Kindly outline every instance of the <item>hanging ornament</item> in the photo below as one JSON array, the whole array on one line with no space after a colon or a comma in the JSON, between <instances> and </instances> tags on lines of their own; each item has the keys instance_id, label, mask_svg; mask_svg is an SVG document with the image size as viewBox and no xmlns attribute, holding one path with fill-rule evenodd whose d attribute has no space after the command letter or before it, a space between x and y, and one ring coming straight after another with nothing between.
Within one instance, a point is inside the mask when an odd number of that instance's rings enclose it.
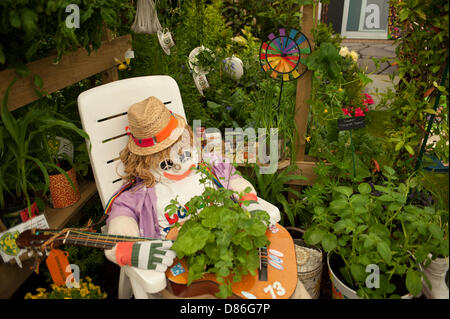
<instances>
[{"instance_id":1,"label":"hanging ornament","mask_svg":"<svg viewBox=\"0 0 450 319\"><path fill-rule=\"evenodd\" d=\"M198 74L194 72L193 75L194 82L200 94L204 96L203 91L209 88L209 83L205 74Z\"/></svg>"},{"instance_id":2,"label":"hanging ornament","mask_svg":"<svg viewBox=\"0 0 450 319\"><path fill-rule=\"evenodd\" d=\"M137 6L135 19L131 27L132 31L136 33L142 33L153 34L162 29L158 18L155 5L154 0L137 0Z\"/></svg>"},{"instance_id":3,"label":"hanging ornament","mask_svg":"<svg viewBox=\"0 0 450 319\"><path fill-rule=\"evenodd\" d=\"M232 57L229 57L223 60L224 66L224 71L233 79L237 81L239 81L242 76L244 72L243 64L242 60L233 55Z\"/></svg>"},{"instance_id":4,"label":"hanging ornament","mask_svg":"<svg viewBox=\"0 0 450 319\"><path fill-rule=\"evenodd\" d=\"M174 46L175 44L174 40L173 40L171 32L166 28L165 27L162 31L160 30L157 31L158 39L161 46L164 51L167 55L170 55L170 48Z\"/></svg>"},{"instance_id":5,"label":"hanging ornament","mask_svg":"<svg viewBox=\"0 0 450 319\"><path fill-rule=\"evenodd\" d=\"M189 66L192 71L194 82L200 94L203 95L203 90L209 88L209 84L206 75L212 70L212 66L215 61L215 57L213 53L210 49L203 46L199 46L201 47L197 47L191 51L188 58L188 62Z\"/></svg>"}]
</instances>

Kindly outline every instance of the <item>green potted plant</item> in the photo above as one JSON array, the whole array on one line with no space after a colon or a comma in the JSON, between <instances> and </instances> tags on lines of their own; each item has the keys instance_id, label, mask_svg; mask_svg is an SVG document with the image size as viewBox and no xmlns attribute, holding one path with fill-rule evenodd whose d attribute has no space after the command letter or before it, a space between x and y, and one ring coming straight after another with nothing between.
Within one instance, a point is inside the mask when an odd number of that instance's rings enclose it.
<instances>
[{"instance_id":1,"label":"green potted plant","mask_svg":"<svg viewBox=\"0 0 450 319\"><path fill-rule=\"evenodd\" d=\"M187 215L191 217L183 224L171 249L176 252L178 258L186 258L188 269L188 285L201 278L205 274L214 273L219 284L219 290L215 295L221 298L226 298L232 295L231 284L240 280L242 276L250 273L254 276L260 263L258 249L269 244L265 233L269 222L269 214L264 211L255 211L249 212L232 200L232 196L239 195L238 199L243 195L224 188L215 189L206 186L203 195L195 196L184 205ZM166 209L170 217L182 206L177 199L173 199Z\"/></svg>"},{"instance_id":2,"label":"green potted plant","mask_svg":"<svg viewBox=\"0 0 450 319\"><path fill-rule=\"evenodd\" d=\"M188 60L189 65L195 72L199 74L201 73L206 74L210 72L214 67L216 63L216 58L214 54L210 49L203 46L201 46L194 49L190 54Z\"/></svg>"},{"instance_id":3,"label":"green potted plant","mask_svg":"<svg viewBox=\"0 0 450 319\"><path fill-rule=\"evenodd\" d=\"M72 205L80 199L80 193L74 164L70 156L66 153L60 151L60 145L65 139L58 137L56 131L49 132L43 132L40 137L43 148L43 152L41 152L39 158L60 168L67 174L61 174L58 170L52 169L49 170L49 187L52 204L54 208L64 208Z\"/></svg>"},{"instance_id":4,"label":"green potted plant","mask_svg":"<svg viewBox=\"0 0 450 319\"><path fill-rule=\"evenodd\" d=\"M265 141L268 149L270 146L270 134L268 133L272 128L276 128L278 133L278 157L279 161L286 159L295 159L295 138L296 134L295 117L295 93L296 87L291 83L282 84L284 88L282 93L280 86L276 85L270 80L264 80L258 86L258 94L252 96L254 107L251 116L251 125L256 128L263 128L267 129L267 134L260 136L258 142L259 148Z\"/></svg>"},{"instance_id":5,"label":"green potted plant","mask_svg":"<svg viewBox=\"0 0 450 319\"><path fill-rule=\"evenodd\" d=\"M438 251L448 257L448 239L446 240L440 226L436 221L436 210L431 206L421 206L408 203L408 193L418 185L418 177L410 177L403 183L399 183L392 168L384 167L385 182L372 186L367 183L360 183L353 186L334 186L331 201L314 208L312 224L305 233L303 239L309 244L315 245L320 244L328 255L328 265L333 284L333 298L389 298L419 296L422 290L422 278L426 281L420 264L429 260L429 252Z\"/></svg>"},{"instance_id":6,"label":"green potted plant","mask_svg":"<svg viewBox=\"0 0 450 319\"><path fill-rule=\"evenodd\" d=\"M15 83L15 79L9 86L4 96L1 109L0 142L0 153L1 159L0 170L1 174L0 183L0 205L2 209L9 209L15 207L16 212L8 211L8 214L19 215L25 208L25 217L31 215L35 200L41 209L45 206L42 198L48 190L50 182L49 171L53 170L62 174L70 181L68 174L58 165L42 156L45 152L42 140L42 135L47 136L51 132L57 129L67 130L77 134L84 138L88 138L87 134L72 123L62 119L55 113L31 107L21 116L16 118L9 110L7 105L9 89ZM14 223L21 222L16 217Z\"/></svg>"}]
</instances>

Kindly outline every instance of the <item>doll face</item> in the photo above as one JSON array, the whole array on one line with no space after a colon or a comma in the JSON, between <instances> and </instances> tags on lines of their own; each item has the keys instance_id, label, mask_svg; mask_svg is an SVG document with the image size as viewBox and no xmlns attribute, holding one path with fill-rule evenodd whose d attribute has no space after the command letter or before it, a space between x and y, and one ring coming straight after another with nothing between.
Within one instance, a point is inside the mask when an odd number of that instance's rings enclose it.
<instances>
[{"instance_id":1,"label":"doll face","mask_svg":"<svg viewBox=\"0 0 450 319\"><path fill-rule=\"evenodd\" d=\"M192 169L196 167L198 162L198 155L190 140L190 135L188 131L184 130L181 136L181 140L171 146L170 153L170 157L162 160L156 168L151 171L156 176L158 176L160 181L168 180L177 181L184 179L192 173Z\"/></svg>"}]
</instances>

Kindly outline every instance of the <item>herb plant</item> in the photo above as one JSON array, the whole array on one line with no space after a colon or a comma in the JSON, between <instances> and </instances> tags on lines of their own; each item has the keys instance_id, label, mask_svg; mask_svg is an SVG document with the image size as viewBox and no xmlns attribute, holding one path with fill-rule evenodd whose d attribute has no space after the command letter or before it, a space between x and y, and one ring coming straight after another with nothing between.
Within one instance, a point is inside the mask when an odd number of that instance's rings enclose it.
<instances>
[{"instance_id":1,"label":"herb plant","mask_svg":"<svg viewBox=\"0 0 450 319\"><path fill-rule=\"evenodd\" d=\"M185 204L189 218L182 226L172 247L178 258L186 258L188 266L188 285L200 278L207 273L215 273L219 286L219 291L216 295L221 298L226 298L232 295L231 283L240 281L243 275L250 274L255 275L259 264L259 258L258 249L269 244L268 240L265 234L269 220L269 215L264 211L253 211L249 212L231 199L232 196L243 195L224 188L217 189L206 187L202 195L194 197ZM176 198L166 208L170 216L176 213L180 205ZM206 178L200 181L205 182Z\"/></svg>"},{"instance_id":2,"label":"herb plant","mask_svg":"<svg viewBox=\"0 0 450 319\"><path fill-rule=\"evenodd\" d=\"M406 286L407 291L416 296L422 291L422 278L427 281L418 265L429 261L428 253L447 256L449 252L448 234L443 232L442 216L445 221L445 213L430 206L417 206L408 203L408 193L419 184L417 177L410 177L403 183L399 183L393 168L385 167L383 173L387 182L372 186L367 183L361 183L354 187L344 186L334 186L331 202L314 207L313 224L304 234L304 240L310 244L321 244L325 251L341 258L343 266L339 271L346 283L357 291L358 296L368 298L400 297L400 286ZM367 288L365 282L367 276L366 267L373 264L380 268L380 285L378 289Z\"/></svg>"}]
</instances>

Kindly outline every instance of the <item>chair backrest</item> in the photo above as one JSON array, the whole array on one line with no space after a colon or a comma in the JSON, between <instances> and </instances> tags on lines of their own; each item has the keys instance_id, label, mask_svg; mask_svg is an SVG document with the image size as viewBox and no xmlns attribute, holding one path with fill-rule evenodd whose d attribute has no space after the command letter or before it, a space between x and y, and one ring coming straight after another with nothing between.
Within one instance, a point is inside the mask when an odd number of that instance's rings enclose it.
<instances>
[{"instance_id":1,"label":"chair backrest","mask_svg":"<svg viewBox=\"0 0 450 319\"><path fill-rule=\"evenodd\" d=\"M78 107L83 129L89 134L90 140L86 142L91 149L89 155L97 188L103 207L122 184L122 180L119 174L123 174L123 166L119 158L119 154L129 140L124 128L128 125L127 116L127 111L130 106L151 96L155 96L165 103L169 110L186 118L179 88L175 80L168 76L144 76L116 81L90 89L80 94L78 98Z\"/></svg>"}]
</instances>

